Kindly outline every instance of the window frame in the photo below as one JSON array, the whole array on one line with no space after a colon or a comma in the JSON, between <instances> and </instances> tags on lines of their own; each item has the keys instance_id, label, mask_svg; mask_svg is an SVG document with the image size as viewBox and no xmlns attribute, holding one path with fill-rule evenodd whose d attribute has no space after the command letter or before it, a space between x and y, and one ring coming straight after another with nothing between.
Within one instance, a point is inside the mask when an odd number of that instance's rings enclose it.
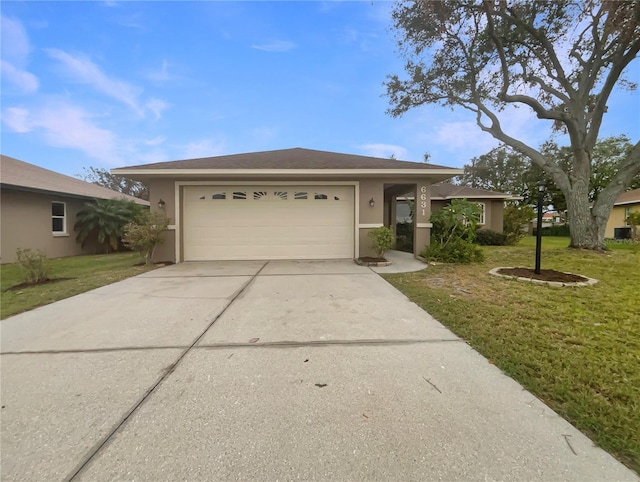
<instances>
[{"instance_id":1,"label":"window frame","mask_svg":"<svg viewBox=\"0 0 640 482\"><path fill-rule=\"evenodd\" d=\"M52 230L52 235L55 237L60 237L69 236L67 225L67 203L62 201L51 201L51 212L50 214L52 222L51 228ZM62 219L62 231L55 231L54 228L53 223L55 219ZM63 214L62 216L54 214L54 204L59 204L63 206Z\"/></svg>"},{"instance_id":2,"label":"window frame","mask_svg":"<svg viewBox=\"0 0 640 482\"><path fill-rule=\"evenodd\" d=\"M481 208L481 213L478 225L483 226L486 224L486 203L484 202L476 202Z\"/></svg>"}]
</instances>

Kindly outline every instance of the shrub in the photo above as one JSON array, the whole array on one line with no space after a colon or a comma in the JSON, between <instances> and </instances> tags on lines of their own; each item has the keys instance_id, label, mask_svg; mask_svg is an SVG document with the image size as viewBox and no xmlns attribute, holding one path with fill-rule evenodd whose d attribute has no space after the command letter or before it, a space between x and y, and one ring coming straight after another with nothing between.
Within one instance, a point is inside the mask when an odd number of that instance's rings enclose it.
<instances>
[{"instance_id":1,"label":"shrub","mask_svg":"<svg viewBox=\"0 0 640 482\"><path fill-rule=\"evenodd\" d=\"M378 257L382 258L387 250L391 249L395 240L393 230L388 227L381 226L381 227L376 228L369 232L368 235L372 240L372 248L376 253Z\"/></svg>"},{"instance_id":2,"label":"shrub","mask_svg":"<svg viewBox=\"0 0 640 482\"><path fill-rule=\"evenodd\" d=\"M503 228L503 232L506 237L506 241L508 245L513 245L517 244L519 240L525 237L528 233L528 224L535 216L535 212L533 208L529 206L523 206L509 205L504 209ZM526 224L527 229L523 229Z\"/></svg>"},{"instance_id":3,"label":"shrub","mask_svg":"<svg viewBox=\"0 0 640 482\"><path fill-rule=\"evenodd\" d=\"M492 230L486 229L482 229L477 231L476 236L475 243L479 245L486 246L504 246L508 244L508 240L506 235Z\"/></svg>"},{"instance_id":4,"label":"shrub","mask_svg":"<svg viewBox=\"0 0 640 482\"><path fill-rule=\"evenodd\" d=\"M137 223L128 223L124 229L123 242L126 246L140 253L145 259L145 264L151 264L154 252L156 247L164 243L164 239L162 233L168 228L169 220L164 214L157 212L146 212Z\"/></svg>"},{"instance_id":5,"label":"shrub","mask_svg":"<svg viewBox=\"0 0 640 482\"><path fill-rule=\"evenodd\" d=\"M556 226L544 227L541 231L541 236L567 237L571 236L570 235L569 225L558 225ZM535 236L537 233L537 229L533 229L533 235Z\"/></svg>"},{"instance_id":6,"label":"shrub","mask_svg":"<svg viewBox=\"0 0 640 482\"><path fill-rule=\"evenodd\" d=\"M447 243L443 243L433 242L422 251L421 256L426 259L432 261L438 261L442 262L468 264L474 262L482 262L484 259L484 254L482 250L478 245L465 240L461 238L457 238Z\"/></svg>"},{"instance_id":7,"label":"shrub","mask_svg":"<svg viewBox=\"0 0 640 482\"><path fill-rule=\"evenodd\" d=\"M430 245L421 253L423 257L429 260L457 263L466 263L482 261L483 255L481 248L473 242L475 238L482 210L478 204L462 199L454 199L451 204L432 214L431 219L433 225Z\"/></svg>"},{"instance_id":8,"label":"shrub","mask_svg":"<svg viewBox=\"0 0 640 482\"><path fill-rule=\"evenodd\" d=\"M30 283L37 283L49 280L49 272L48 259L46 254L39 250L25 249L17 249L17 263L21 269L23 282Z\"/></svg>"}]
</instances>

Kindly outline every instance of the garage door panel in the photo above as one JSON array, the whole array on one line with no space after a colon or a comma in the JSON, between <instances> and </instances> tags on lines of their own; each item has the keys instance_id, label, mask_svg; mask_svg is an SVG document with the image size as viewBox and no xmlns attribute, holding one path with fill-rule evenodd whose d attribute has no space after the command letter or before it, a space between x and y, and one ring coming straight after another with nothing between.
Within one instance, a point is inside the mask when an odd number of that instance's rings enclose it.
<instances>
[{"instance_id":1,"label":"garage door panel","mask_svg":"<svg viewBox=\"0 0 640 482\"><path fill-rule=\"evenodd\" d=\"M354 188L350 186L190 186L184 188L184 260L239 259L351 258L354 254ZM233 199L233 193L244 196L244 199Z\"/></svg>"}]
</instances>

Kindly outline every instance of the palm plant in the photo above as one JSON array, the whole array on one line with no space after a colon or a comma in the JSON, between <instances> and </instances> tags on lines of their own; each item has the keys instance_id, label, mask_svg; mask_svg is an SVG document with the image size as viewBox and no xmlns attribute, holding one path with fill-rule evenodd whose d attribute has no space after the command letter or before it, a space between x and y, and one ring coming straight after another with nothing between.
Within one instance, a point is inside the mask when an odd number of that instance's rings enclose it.
<instances>
[{"instance_id":1,"label":"palm plant","mask_svg":"<svg viewBox=\"0 0 640 482\"><path fill-rule=\"evenodd\" d=\"M107 253L112 249L117 250L126 225L138 219L142 212L142 208L134 202L118 199L96 199L85 204L84 209L77 213L74 230L78 232L76 240L84 247L87 239L95 239L104 246Z\"/></svg>"}]
</instances>

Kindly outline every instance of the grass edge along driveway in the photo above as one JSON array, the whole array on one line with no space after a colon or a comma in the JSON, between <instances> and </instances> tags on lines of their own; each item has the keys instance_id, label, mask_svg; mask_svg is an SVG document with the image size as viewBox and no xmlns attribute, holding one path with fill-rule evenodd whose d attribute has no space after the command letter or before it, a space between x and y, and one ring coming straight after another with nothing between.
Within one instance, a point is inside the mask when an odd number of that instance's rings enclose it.
<instances>
[{"instance_id":1,"label":"grass edge along driveway","mask_svg":"<svg viewBox=\"0 0 640 482\"><path fill-rule=\"evenodd\" d=\"M50 267L50 277L67 279L26 287L17 290L9 289L22 282L20 267L16 264L9 264L0 266L0 320L4 318L42 306L106 285L149 271L159 266L139 264L143 261L139 254L128 252L103 255L87 255L53 259L47 261Z\"/></svg>"},{"instance_id":2,"label":"grass edge along driveway","mask_svg":"<svg viewBox=\"0 0 640 482\"><path fill-rule=\"evenodd\" d=\"M621 247L604 254L566 249L569 240L543 238L542 268L575 273L598 279L599 283L591 287L553 287L492 277L487 273L491 268L509 266L534 267L534 243L529 239L515 247L485 247L486 262L473 265L437 265L420 272L383 276L393 285L485 356L493 363L633 470L640 471L640 253Z\"/></svg>"}]
</instances>

